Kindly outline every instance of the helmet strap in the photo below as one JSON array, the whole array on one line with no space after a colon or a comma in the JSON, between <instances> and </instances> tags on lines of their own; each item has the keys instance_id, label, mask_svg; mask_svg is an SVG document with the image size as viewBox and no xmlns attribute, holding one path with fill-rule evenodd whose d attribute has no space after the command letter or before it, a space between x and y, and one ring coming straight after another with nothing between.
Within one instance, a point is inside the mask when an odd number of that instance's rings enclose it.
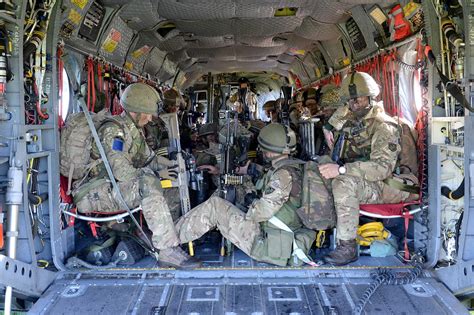
<instances>
[{"instance_id":1,"label":"helmet strap","mask_svg":"<svg viewBox=\"0 0 474 315\"><path fill-rule=\"evenodd\" d=\"M359 97L358 96L357 87L354 83L354 77L356 72L354 71L351 75L350 83L348 87L349 91L349 94L351 99Z\"/></svg>"}]
</instances>

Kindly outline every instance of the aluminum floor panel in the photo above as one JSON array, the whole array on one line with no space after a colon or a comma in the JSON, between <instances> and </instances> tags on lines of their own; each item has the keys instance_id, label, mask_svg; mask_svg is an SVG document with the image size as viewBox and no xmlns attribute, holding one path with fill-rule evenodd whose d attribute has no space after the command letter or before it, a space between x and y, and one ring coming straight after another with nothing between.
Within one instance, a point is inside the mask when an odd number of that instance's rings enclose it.
<instances>
[{"instance_id":1,"label":"aluminum floor panel","mask_svg":"<svg viewBox=\"0 0 474 315\"><path fill-rule=\"evenodd\" d=\"M63 274L47 291L31 310L29 314L213 314L229 315L234 314L350 314L352 310L370 282L370 278L362 277L348 278L338 270L326 271L289 270L277 273L264 273L255 271L246 278L238 278L240 270L227 270L219 277L209 277L210 271L194 271L194 273L207 273L209 276L191 277L178 271L166 271L160 272L148 272L132 274ZM401 286L382 286L374 295L365 308L365 314L468 314L467 310L435 279L428 277L422 277L412 284Z\"/></svg>"}]
</instances>

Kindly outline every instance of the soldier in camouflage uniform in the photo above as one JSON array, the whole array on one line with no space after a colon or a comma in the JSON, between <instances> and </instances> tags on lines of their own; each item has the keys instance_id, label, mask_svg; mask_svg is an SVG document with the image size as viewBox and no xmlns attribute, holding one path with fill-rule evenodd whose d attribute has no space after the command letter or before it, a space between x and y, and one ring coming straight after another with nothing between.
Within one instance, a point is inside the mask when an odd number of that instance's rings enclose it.
<instances>
[{"instance_id":1,"label":"soldier in camouflage uniform","mask_svg":"<svg viewBox=\"0 0 474 315\"><path fill-rule=\"evenodd\" d=\"M230 96L229 100L227 102L228 107L233 110L238 112L241 120L253 120L258 118L257 97L255 93L250 90L250 84L248 79L244 77L238 79L239 87L239 91ZM249 114L248 119L244 118L244 113L245 109L242 100L242 95L245 95L245 103L248 108Z\"/></svg>"},{"instance_id":2,"label":"soldier in camouflage uniform","mask_svg":"<svg viewBox=\"0 0 474 315\"><path fill-rule=\"evenodd\" d=\"M269 100L271 101L267 101L263 106L263 109L266 115L270 120L270 122L275 123L279 122L278 121L277 101L275 100Z\"/></svg>"},{"instance_id":3,"label":"soldier in camouflage uniform","mask_svg":"<svg viewBox=\"0 0 474 315\"><path fill-rule=\"evenodd\" d=\"M173 167L173 162L163 158L158 158L148 146L144 137L142 128L149 122L158 109L159 94L152 87L142 83L135 83L126 88L121 98L121 104L125 110L121 116L114 117L114 122L107 122L99 128L98 133L115 177L128 207L136 207L141 204L144 218L153 234L152 242L155 247L160 250L160 262L170 266L187 268L200 266L194 258L189 257L179 246L179 239L167 204L163 196L160 180L153 172L158 172L161 178L170 178L172 171L167 167L163 168L163 165ZM104 212L116 211L120 209L113 192L108 195L102 195L102 200L96 200ZM104 165L100 163L95 173L99 178L106 176ZM99 158L98 149L94 147L91 156L94 160ZM99 194L89 193L83 200Z\"/></svg>"},{"instance_id":4,"label":"soldier in camouflage uniform","mask_svg":"<svg viewBox=\"0 0 474 315\"><path fill-rule=\"evenodd\" d=\"M298 248L304 252L308 251L315 237L315 232L304 228L296 212L296 208L300 207L301 171L299 165L291 164L295 161L289 159L289 154L295 150L296 140L294 132L279 124L270 124L262 129L258 138L259 144L264 154L265 158L271 161L272 167L256 184L260 197L254 200L246 213L240 210L231 203L222 198L214 196L184 215L176 224L180 241L184 243L198 239L211 229L218 228L224 237L228 239L248 255L256 260L284 266L289 262L295 264L301 263L295 255L290 259L297 249L292 245L295 238ZM274 225L272 220L280 220L294 232L288 232ZM240 172L245 173L247 169L243 167Z\"/></svg>"},{"instance_id":5,"label":"soldier in camouflage uniform","mask_svg":"<svg viewBox=\"0 0 474 315\"><path fill-rule=\"evenodd\" d=\"M341 85L342 97L348 100L348 105L339 108L329 120L329 124L325 126L325 133L328 144L332 147L334 143L332 134L333 130L341 131L345 136L346 142L340 155L341 159L339 163L327 163L319 166L320 174L327 179L332 179L332 188L337 218L337 249L324 258L326 262L336 265L343 265L357 260L356 232L359 221L359 204L389 203L400 202L406 199L410 194L387 185L384 180L392 177L401 148L400 143L400 133L396 121L384 113L383 108L380 104L375 103L374 99L379 93L379 87L369 73L355 72L344 79Z\"/></svg>"}]
</instances>

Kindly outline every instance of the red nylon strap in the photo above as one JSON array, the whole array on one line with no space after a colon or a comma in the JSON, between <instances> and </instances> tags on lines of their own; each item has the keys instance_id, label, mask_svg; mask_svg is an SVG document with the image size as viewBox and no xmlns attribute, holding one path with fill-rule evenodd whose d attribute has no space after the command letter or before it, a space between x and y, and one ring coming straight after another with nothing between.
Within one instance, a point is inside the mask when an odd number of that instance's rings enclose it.
<instances>
[{"instance_id":1,"label":"red nylon strap","mask_svg":"<svg viewBox=\"0 0 474 315\"><path fill-rule=\"evenodd\" d=\"M99 61L97 64L98 83L99 91L101 93L103 92L103 88L102 71L102 65Z\"/></svg>"},{"instance_id":2,"label":"red nylon strap","mask_svg":"<svg viewBox=\"0 0 474 315\"><path fill-rule=\"evenodd\" d=\"M70 216L69 218L68 225L69 227L73 227L75 223L75 216ZM71 212L75 214L77 213L77 208L75 207L71 209Z\"/></svg>"},{"instance_id":3,"label":"red nylon strap","mask_svg":"<svg viewBox=\"0 0 474 315\"><path fill-rule=\"evenodd\" d=\"M87 91L87 107L89 111L94 112L95 106L96 95L95 94L94 71L94 64L92 58L88 58L87 63L88 78Z\"/></svg>"},{"instance_id":4,"label":"red nylon strap","mask_svg":"<svg viewBox=\"0 0 474 315\"><path fill-rule=\"evenodd\" d=\"M404 217L404 228L405 232L404 237L404 257L407 261L408 260L410 259L410 255L408 247L407 238L408 234L409 222L410 219L413 219L413 215L412 215L407 211L408 212L403 212L402 216Z\"/></svg>"}]
</instances>

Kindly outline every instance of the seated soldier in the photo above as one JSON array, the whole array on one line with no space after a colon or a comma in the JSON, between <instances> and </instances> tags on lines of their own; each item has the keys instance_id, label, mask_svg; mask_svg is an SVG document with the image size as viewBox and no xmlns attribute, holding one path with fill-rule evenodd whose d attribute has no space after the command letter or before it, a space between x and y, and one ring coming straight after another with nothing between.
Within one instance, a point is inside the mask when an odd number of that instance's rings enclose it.
<instances>
[{"instance_id":1,"label":"seated soldier","mask_svg":"<svg viewBox=\"0 0 474 315\"><path fill-rule=\"evenodd\" d=\"M270 100L272 101L268 101L263 105L263 109L266 115L269 119L269 121L273 123L277 123L278 121L277 102L276 100Z\"/></svg>"},{"instance_id":2,"label":"seated soldier","mask_svg":"<svg viewBox=\"0 0 474 315\"><path fill-rule=\"evenodd\" d=\"M259 134L258 141L265 158L271 162L272 168L258 181L256 186L260 197L252 202L247 212L243 212L237 207L223 198L214 196L202 204L196 207L186 214L177 222L176 226L181 244L198 239L213 228L218 228L222 235L233 243L245 253L256 260L283 266L289 264L301 264L301 253L306 258L306 254L314 240L315 232L304 228L295 210L300 206L300 195L302 172L301 168L288 155L295 150L296 144L295 132L280 124L270 124L263 128ZM240 169L241 173L247 173L248 164ZM288 227L291 231L285 231L282 226Z\"/></svg>"},{"instance_id":3,"label":"seated soldier","mask_svg":"<svg viewBox=\"0 0 474 315\"><path fill-rule=\"evenodd\" d=\"M314 88L309 88L303 93L304 101L304 108L306 108L309 110L309 114L306 114L311 117L316 115L319 110L319 106L318 101L319 95L318 91Z\"/></svg>"},{"instance_id":4,"label":"seated soldier","mask_svg":"<svg viewBox=\"0 0 474 315\"><path fill-rule=\"evenodd\" d=\"M162 165L173 167L174 163L164 158L158 158L148 146L144 137L142 129L151 119L158 109L159 96L156 90L150 86L143 83L136 83L128 86L123 93L120 102L125 111L119 116L114 116L112 121L107 121L97 130L114 175L127 206L133 208L141 205L143 215L152 234L152 243L159 251L160 262L166 265L182 268L192 268L200 265L195 259L187 255L179 246L179 239L167 204L163 196L160 180L153 172L158 172L161 177L168 178L173 171ZM120 209L115 192L111 189L110 185L96 185L90 184L99 179L107 179L104 163L100 163L91 173L96 174L72 193L79 211L91 211L114 212ZM97 148L93 148L91 157L96 160L100 158Z\"/></svg>"},{"instance_id":5,"label":"seated soldier","mask_svg":"<svg viewBox=\"0 0 474 315\"><path fill-rule=\"evenodd\" d=\"M348 105L342 106L332 115L324 129L326 140L330 146L334 148L334 138L331 130L337 130L344 134L345 144L338 147L337 157L338 163L327 163L319 166L320 174L327 179L332 179L332 188L337 218L337 249L324 258L326 262L336 265L345 265L358 259L356 239L359 220L359 204L394 203L403 201L410 197L410 193L391 186L387 180L392 178L401 148L399 127L395 120L384 113L382 104L374 101L380 91L377 84L369 74L361 72L355 72L346 76L341 85L342 97L348 100Z\"/></svg>"}]
</instances>

